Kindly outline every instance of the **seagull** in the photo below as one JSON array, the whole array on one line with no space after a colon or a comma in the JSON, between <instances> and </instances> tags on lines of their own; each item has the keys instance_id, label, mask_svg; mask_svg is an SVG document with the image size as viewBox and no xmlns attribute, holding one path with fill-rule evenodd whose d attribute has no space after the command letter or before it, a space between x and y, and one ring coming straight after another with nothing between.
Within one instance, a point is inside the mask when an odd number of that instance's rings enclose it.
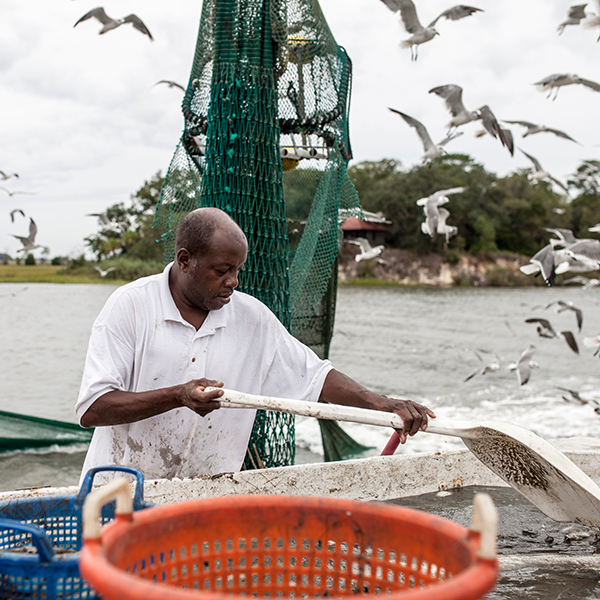
<instances>
[{"instance_id":1,"label":"seagull","mask_svg":"<svg viewBox=\"0 0 600 600\"><path fill-rule=\"evenodd\" d=\"M566 27L566 26L571 25L578 25L582 20L586 18L585 8L588 4L582 4L578 5L574 5L569 8L567 19L560 24L557 29L560 36Z\"/></svg>"},{"instance_id":2,"label":"seagull","mask_svg":"<svg viewBox=\"0 0 600 600\"><path fill-rule=\"evenodd\" d=\"M555 268L555 256L552 244L547 244L532 257L529 263L520 267L520 271L527 275L533 274L536 276L541 273L544 280L548 286L552 286L554 282L556 273Z\"/></svg>"},{"instance_id":3,"label":"seagull","mask_svg":"<svg viewBox=\"0 0 600 600\"><path fill-rule=\"evenodd\" d=\"M462 88L455 84L448 84L432 88L428 93L434 93L444 99L447 107L452 116L450 121L447 126L450 131L461 125L477 120L481 120L485 129L492 137L500 139L501 143L508 149L512 156L514 153L514 145L512 134L509 130L501 128L489 106L485 105L473 111L467 110L462 101ZM475 137L480 137L484 134L483 130L481 133L477 133Z\"/></svg>"},{"instance_id":4,"label":"seagull","mask_svg":"<svg viewBox=\"0 0 600 600\"><path fill-rule=\"evenodd\" d=\"M438 209L438 214L439 220L437 229L437 233L440 234L445 235L446 243L450 243L449 242L451 238L457 235L458 231L458 227L454 226L447 225L446 222L447 219L450 214L448 210L442 207Z\"/></svg>"},{"instance_id":5,"label":"seagull","mask_svg":"<svg viewBox=\"0 0 600 600\"><path fill-rule=\"evenodd\" d=\"M23 247L17 250L17 252L28 252L40 248L45 247L34 243L37 232L37 226L31 217L30 220L29 237L18 236L13 234L10 234L21 241Z\"/></svg>"},{"instance_id":6,"label":"seagull","mask_svg":"<svg viewBox=\"0 0 600 600\"><path fill-rule=\"evenodd\" d=\"M10 212L11 223L12 221L14 224L14 217L15 213L20 213L24 218L25 216L25 214L23 210L19 209L15 209Z\"/></svg>"},{"instance_id":7,"label":"seagull","mask_svg":"<svg viewBox=\"0 0 600 600\"><path fill-rule=\"evenodd\" d=\"M528 174L527 176L530 181L544 180L550 180L556 184L568 194L568 190L566 186L561 182L552 176L546 171L542 167L539 161L534 157L521 149L521 152L532 162L534 167L534 171Z\"/></svg>"},{"instance_id":8,"label":"seagull","mask_svg":"<svg viewBox=\"0 0 600 600\"><path fill-rule=\"evenodd\" d=\"M6 193L11 197L18 194L25 195L34 195L34 193L33 192L19 191L12 191L2 186L0 186L0 190L4 191Z\"/></svg>"},{"instance_id":9,"label":"seagull","mask_svg":"<svg viewBox=\"0 0 600 600\"><path fill-rule=\"evenodd\" d=\"M436 145L433 142L427 130L423 124L417 120L393 108L389 108L389 110L399 115L412 127L417 131L423 145L424 153L421 158L424 163L429 159L440 157L446 152L444 147L448 142L462 134L462 132L458 132L451 135L447 135L443 140Z\"/></svg>"},{"instance_id":10,"label":"seagull","mask_svg":"<svg viewBox=\"0 0 600 600\"><path fill-rule=\"evenodd\" d=\"M19 178L19 175L16 173L7 173L1 170L0 171L0 179L1 181L5 181L11 178L12 177Z\"/></svg>"},{"instance_id":11,"label":"seagull","mask_svg":"<svg viewBox=\"0 0 600 600\"><path fill-rule=\"evenodd\" d=\"M529 380L531 372L531 369L539 366L537 362L531 360L535 350L535 345L530 345L520 356L516 363L511 363L508 367L509 370L516 370L517 378L520 386L525 385Z\"/></svg>"},{"instance_id":12,"label":"seagull","mask_svg":"<svg viewBox=\"0 0 600 600\"><path fill-rule=\"evenodd\" d=\"M600 285L600 280L595 278L589 278L578 275L565 280L564 279L562 283L566 285L571 284L577 283L581 285L583 289L589 289L596 286Z\"/></svg>"},{"instance_id":13,"label":"seagull","mask_svg":"<svg viewBox=\"0 0 600 600\"><path fill-rule=\"evenodd\" d=\"M581 265L579 269L574 268L569 270L577 270L581 272L600 270L600 241L595 239L581 239L565 248L565 253Z\"/></svg>"},{"instance_id":14,"label":"seagull","mask_svg":"<svg viewBox=\"0 0 600 600\"><path fill-rule=\"evenodd\" d=\"M495 116L487 104L478 109L478 112L483 125L486 131L493 137L499 139L502 145L506 147L512 156L514 155L514 143L512 133L507 129L501 128Z\"/></svg>"},{"instance_id":15,"label":"seagull","mask_svg":"<svg viewBox=\"0 0 600 600\"><path fill-rule=\"evenodd\" d=\"M572 302L566 302L561 300L557 300L548 304L543 308L547 309L551 307L551 306L558 305L556 312L559 314L567 310L572 311L575 315L578 327L578 331L581 332L582 325L583 319L583 315L582 310L574 306Z\"/></svg>"},{"instance_id":16,"label":"seagull","mask_svg":"<svg viewBox=\"0 0 600 600\"><path fill-rule=\"evenodd\" d=\"M468 381L477 375L484 375L489 372L494 372L500 370L500 362L502 362L502 359L494 354L495 360L482 366L475 369L470 373L467 376L464 380L464 382ZM478 352L474 352L481 362L484 362Z\"/></svg>"},{"instance_id":17,"label":"seagull","mask_svg":"<svg viewBox=\"0 0 600 600\"><path fill-rule=\"evenodd\" d=\"M555 100L557 96L559 87L574 84L580 84L600 93L600 84L580 77L575 74L553 74L549 76L533 84L541 91L549 91L548 96L549 99L552 94L553 87L555 90L553 100Z\"/></svg>"},{"instance_id":18,"label":"seagull","mask_svg":"<svg viewBox=\"0 0 600 600\"><path fill-rule=\"evenodd\" d=\"M568 402L574 403L580 405L584 405L588 404L592 405L597 408L600 404L597 400L592 399L588 399L582 398L580 394L575 390L570 389L557 386L556 385L557 389L568 392L569 396L568 397L563 395L562 399Z\"/></svg>"},{"instance_id":19,"label":"seagull","mask_svg":"<svg viewBox=\"0 0 600 600\"><path fill-rule=\"evenodd\" d=\"M174 81L168 80L161 80L154 84L155 85L164 84L168 85L169 89L175 87L180 89L185 92L186 91L184 87L180 84Z\"/></svg>"},{"instance_id":20,"label":"seagull","mask_svg":"<svg viewBox=\"0 0 600 600\"><path fill-rule=\"evenodd\" d=\"M104 270L98 266L94 265L93 269L97 270L102 278L106 277L107 274L117 269L116 268L115 266L107 268L109 269Z\"/></svg>"},{"instance_id":21,"label":"seagull","mask_svg":"<svg viewBox=\"0 0 600 600\"><path fill-rule=\"evenodd\" d=\"M520 125L527 128L525 132L522 135L523 138L537 133L546 132L552 133L557 136L574 142L580 144L576 140L564 132L556 129L550 128L544 125L537 125L533 123L527 121L509 120L503 120L504 123Z\"/></svg>"},{"instance_id":22,"label":"seagull","mask_svg":"<svg viewBox=\"0 0 600 600\"><path fill-rule=\"evenodd\" d=\"M479 119L481 115L476 111L470 111L466 109L462 101L462 96L463 88L455 84L448 84L446 85L438 86L431 89L428 93L433 93L444 99L446 105L452 116L450 121L447 126L450 131L459 126Z\"/></svg>"},{"instance_id":23,"label":"seagull","mask_svg":"<svg viewBox=\"0 0 600 600\"><path fill-rule=\"evenodd\" d=\"M118 222L111 221L105 211L104 213L90 213L85 216L95 216L99 219L101 227L101 231L104 233L111 231L117 233L121 233L125 231L128 227L128 223L124 221Z\"/></svg>"},{"instance_id":24,"label":"seagull","mask_svg":"<svg viewBox=\"0 0 600 600\"><path fill-rule=\"evenodd\" d=\"M384 248L384 245L379 245L372 247L367 239L362 237L358 237L354 239L345 240L349 243L359 246L361 251L355 255L355 261L359 262L363 260L369 260L375 258L380 255Z\"/></svg>"},{"instance_id":25,"label":"seagull","mask_svg":"<svg viewBox=\"0 0 600 600\"><path fill-rule=\"evenodd\" d=\"M526 323L537 323L537 332L540 337L551 338L558 338L560 334L574 353L579 353L578 345L571 331L561 331L557 334L548 320L540 318L530 318L525 320Z\"/></svg>"},{"instance_id":26,"label":"seagull","mask_svg":"<svg viewBox=\"0 0 600 600\"><path fill-rule=\"evenodd\" d=\"M435 29L435 25L439 19L444 18L455 21L471 15L477 12L483 12L481 9L464 5L456 5L440 13L427 27L423 27L419 21L414 3L410 0L382 0L387 7L394 12L400 11L401 18L405 28L408 33L412 34L410 38L401 42L401 48L410 48L411 54L411 60L417 60L418 54L418 46L433 39L439 32Z\"/></svg>"},{"instance_id":27,"label":"seagull","mask_svg":"<svg viewBox=\"0 0 600 600\"><path fill-rule=\"evenodd\" d=\"M554 248L562 246L565 247L576 242L581 241L573 234L572 230L561 228L551 228L545 227L544 229L550 233L554 233L560 239L551 238L550 242Z\"/></svg>"},{"instance_id":28,"label":"seagull","mask_svg":"<svg viewBox=\"0 0 600 600\"><path fill-rule=\"evenodd\" d=\"M153 38L150 32L145 25L137 15L131 14L121 19L113 19L108 17L103 7L98 7L91 10L80 18L75 24L74 28L80 23L93 17L95 17L103 25L98 34L103 34L118 27L123 24L127 23L131 23L135 29L146 35L153 41Z\"/></svg>"},{"instance_id":29,"label":"seagull","mask_svg":"<svg viewBox=\"0 0 600 600\"><path fill-rule=\"evenodd\" d=\"M426 217L426 221L422 224L421 228L424 233L431 236L432 239L435 239L437 233L447 234L445 221L449 214L448 210L443 218L443 231L440 231L440 206L449 202L448 194L449 195L465 192L469 188L464 186L449 189L439 190L427 197L422 198L416 201L417 206L423 206L423 211Z\"/></svg>"}]
</instances>

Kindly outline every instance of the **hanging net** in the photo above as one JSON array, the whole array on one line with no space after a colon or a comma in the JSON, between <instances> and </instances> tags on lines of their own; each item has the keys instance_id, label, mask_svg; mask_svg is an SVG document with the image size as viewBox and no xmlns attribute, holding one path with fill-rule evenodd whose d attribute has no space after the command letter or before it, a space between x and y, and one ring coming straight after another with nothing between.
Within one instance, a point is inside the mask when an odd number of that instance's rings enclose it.
<instances>
[{"instance_id":1,"label":"hanging net","mask_svg":"<svg viewBox=\"0 0 600 600\"><path fill-rule=\"evenodd\" d=\"M204 0L193 66L182 106L186 126L168 169L154 221L164 229L165 261L174 259L175 230L182 217L195 208L209 206L221 208L233 217L248 237L249 254L237 288L263 301L292 333L323 357L327 357L333 326L339 245L341 240L340 214L361 216L357 195L347 175L347 163L351 157L347 117L352 63L331 34L317 0ZM293 465L295 449L294 417L288 414L258 411L245 464L247 468Z\"/></svg>"}]
</instances>

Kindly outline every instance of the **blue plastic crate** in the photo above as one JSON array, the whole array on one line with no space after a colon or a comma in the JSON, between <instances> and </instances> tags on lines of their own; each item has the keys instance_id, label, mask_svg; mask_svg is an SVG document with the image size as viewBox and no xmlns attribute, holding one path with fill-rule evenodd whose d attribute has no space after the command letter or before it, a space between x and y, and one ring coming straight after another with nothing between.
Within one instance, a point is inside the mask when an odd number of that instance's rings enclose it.
<instances>
[{"instance_id":1,"label":"blue plastic crate","mask_svg":"<svg viewBox=\"0 0 600 600\"><path fill-rule=\"evenodd\" d=\"M92 488L94 476L100 471L116 471L129 473L137 477L133 505L135 511L151 506L143 501L143 475L135 469L116 466L105 466L88 470L77 496L54 496L35 498L21 498L0 503L0 600L73 600L98 598L96 592L80 578L78 563L81 540L82 519L81 514L84 501ZM113 519L115 507L114 502L104 507L102 513L103 524Z\"/></svg>"}]
</instances>

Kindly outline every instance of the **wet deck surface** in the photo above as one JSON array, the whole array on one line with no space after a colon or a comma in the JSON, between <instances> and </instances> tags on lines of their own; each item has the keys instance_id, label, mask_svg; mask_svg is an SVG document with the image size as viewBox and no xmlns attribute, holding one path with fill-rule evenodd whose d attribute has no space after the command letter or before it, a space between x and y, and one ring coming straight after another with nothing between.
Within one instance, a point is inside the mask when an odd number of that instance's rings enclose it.
<instances>
[{"instance_id":1,"label":"wet deck surface","mask_svg":"<svg viewBox=\"0 0 600 600\"><path fill-rule=\"evenodd\" d=\"M425 511L468 526L471 520L473 500L475 492L486 492L491 496L498 511L499 521L499 531L497 547L501 565L501 573L496 587L486 598L490 600L556 600L560 599L579 600L600 600L600 532L597 528L571 523L558 523L547 517L527 500L511 488L500 488L470 487L453 492L449 495L427 494L398 500L393 503Z\"/></svg>"}]
</instances>

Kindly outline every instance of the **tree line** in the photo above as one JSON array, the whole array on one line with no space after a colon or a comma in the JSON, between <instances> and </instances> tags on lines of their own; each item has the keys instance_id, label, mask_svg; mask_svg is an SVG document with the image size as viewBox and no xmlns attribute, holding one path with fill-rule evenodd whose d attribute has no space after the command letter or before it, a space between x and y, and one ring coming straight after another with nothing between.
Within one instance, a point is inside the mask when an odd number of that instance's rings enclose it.
<instances>
[{"instance_id":1,"label":"tree line","mask_svg":"<svg viewBox=\"0 0 600 600\"><path fill-rule=\"evenodd\" d=\"M391 223L385 240L386 246L414 251L423 254L446 251L479 255L505 251L531 256L547 243L550 236L545 227L571 229L577 237L590 237L587 229L600 221L600 201L597 184L598 171L591 164L583 163L567 183L571 197L555 192L547 181L529 181L527 168L501 177L488 171L471 157L463 154L450 154L405 170L399 161L392 159L359 162L349 168L349 176L357 191L363 210L381 212ZM99 231L84 240L99 262L121 263L125 266L146 265L142 271L159 269L163 260L163 248L160 242L162 231L153 227L154 214L164 179L159 171L131 196L129 205L118 203L104 211L111 225L99 222ZM439 190L465 186L466 192L450 196L448 225L458 226L458 234L445 246L444 236L438 236L434 241L422 232L423 211L416 201ZM284 194L288 219L292 222L300 222L307 217L321 172L315 169L301 167L284 173ZM127 278L128 273L115 271L115 276Z\"/></svg>"}]
</instances>

